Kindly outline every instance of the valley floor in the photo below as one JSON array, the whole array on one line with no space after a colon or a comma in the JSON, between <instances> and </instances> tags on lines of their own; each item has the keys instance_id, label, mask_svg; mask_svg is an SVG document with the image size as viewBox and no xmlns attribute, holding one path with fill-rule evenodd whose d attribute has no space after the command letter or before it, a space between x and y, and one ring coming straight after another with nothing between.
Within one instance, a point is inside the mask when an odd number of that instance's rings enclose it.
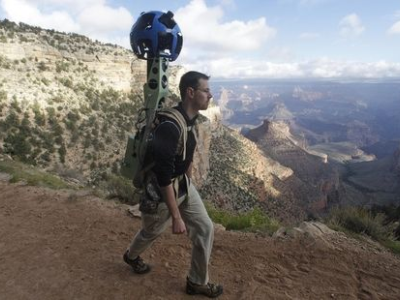
<instances>
[{"instance_id":1,"label":"valley floor","mask_svg":"<svg viewBox=\"0 0 400 300\"><path fill-rule=\"evenodd\" d=\"M124 205L98 199L89 192L57 191L0 181L0 299L53 299L202 299L184 295L185 278L190 259L190 245L186 236L174 236L168 229L143 257L153 265L153 271L143 276L133 274L128 266L123 263L122 254L140 225L140 220L129 216ZM400 299L400 259L371 242L362 242L338 233L326 234L318 238L307 234L294 237L273 238L255 234L217 230L211 264L211 279L224 285L225 292L221 299Z\"/></svg>"}]
</instances>

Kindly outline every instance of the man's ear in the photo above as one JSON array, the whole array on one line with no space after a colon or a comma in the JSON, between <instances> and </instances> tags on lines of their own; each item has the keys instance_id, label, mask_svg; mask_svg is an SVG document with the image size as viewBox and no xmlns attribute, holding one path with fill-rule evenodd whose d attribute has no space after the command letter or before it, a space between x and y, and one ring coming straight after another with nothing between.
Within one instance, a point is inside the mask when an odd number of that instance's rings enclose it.
<instances>
[{"instance_id":1,"label":"man's ear","mask_svg":"<svg viewBox=\"0 0 400 300\"><path fill-rule=\"evenodd\" d=\"M191 87L188 87L186 91L186 93L187 97L192 98L194 97L195 89Z\"/></svg>"}]
</instances>

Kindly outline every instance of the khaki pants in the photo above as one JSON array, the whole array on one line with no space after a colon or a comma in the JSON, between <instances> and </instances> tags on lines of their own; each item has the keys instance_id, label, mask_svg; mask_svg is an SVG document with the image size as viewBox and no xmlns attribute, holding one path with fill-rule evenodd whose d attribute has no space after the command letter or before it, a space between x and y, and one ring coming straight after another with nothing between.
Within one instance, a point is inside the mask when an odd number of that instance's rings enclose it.
<instances>
[{"instance_id":1,"label":"khaki pants","mask_svg":"<svg viewBox=\"0 0 400 300\"><path fill-rule=\"evenodd\" d=\"M191 267L189 273L189 280L196 284L206 284L208 281L208 266L211 253L214 235L214 231L213 224L207 213L201 198L194 186L191 183L188 188L188 194L178 199L177 200L181 216L185 223L188 235L192 243L192 250ZM129 248L129 257L134 258L143 253L146 249L150 247L157 237L166 229L170 215L169 211L165 203L160 203L157 213L152 215L142 213L142 229L138 231Z\"/></svg>"}]
</instances>

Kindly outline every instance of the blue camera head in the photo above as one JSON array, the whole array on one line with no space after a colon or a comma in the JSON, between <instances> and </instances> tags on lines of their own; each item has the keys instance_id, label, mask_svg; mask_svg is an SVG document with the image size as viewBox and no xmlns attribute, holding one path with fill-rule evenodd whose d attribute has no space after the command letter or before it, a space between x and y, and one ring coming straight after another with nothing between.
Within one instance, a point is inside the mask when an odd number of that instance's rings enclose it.
<instances>
[{"instance_id":1,"label":"blue camera head","mask_svg":"<svg viewBox=\"0 0 400 300\"><path fill-rule=\"evenodd\" d=\"M176 60L179 55L182 48L183 38L180 28L173 18L173 13L169 11L167 13L159 11L150 11L145 13L143 12L132 27L130 34L130 43L133 51L138 58L147 60L157 58L163 57L171 61Z\"/></svg>"}]
</instances>

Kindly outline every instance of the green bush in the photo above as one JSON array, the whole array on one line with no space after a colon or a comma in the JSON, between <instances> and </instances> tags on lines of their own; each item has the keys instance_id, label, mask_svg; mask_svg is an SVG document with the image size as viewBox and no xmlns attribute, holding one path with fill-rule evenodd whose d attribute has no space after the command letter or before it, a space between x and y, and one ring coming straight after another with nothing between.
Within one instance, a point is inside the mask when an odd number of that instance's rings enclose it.
<instances>
[{"instance_id":1,"label":"green bush","mask_svg":"<svg viewBox=\"0 0 400 300\"><path fill-rule=\"evenodd\" d=\"M255 208L251 211L246 213L240 214L235 214L231 212L226 211L213 208L209 205L206 205L207 210L211 219L215 222L221 224L228 230L234 230L257 231L262 231L271 234L275 232L279 227L279 222L275 220L270 218L259 208Z\"/></svg>"},{"instance_id":2,"label":"green bush","mask_svg":"<svg viewBox=\"0 0 400 300\"><path fill-rule=\"evenodd\" d=\"M108 175L104 184L104 188L107 194L107 198L116 198L122 202L127 203L133 205L138 203L134 196L134 190L132 182L120 176L112 174Z\"/></svg>"},{"instance_id":3,"label":"green bush","mask_svg":"<svg viewBox=\"0 0 400 300\"><path fill-rule=\"evenodd\" d=\"M0 161L0 171L10 174L12 177L11 182L15 182L24 181L29 185L35 185L44 186L56 189L66 188L70 186L59 178L50 174L40 171L34 168L22 163L5 159L6 160Z\"/></svg>"},{"instance_id":4,"label":"green bush","mask_svg":"<svg viewBox=\"0 0 400 300\"><path fill-rule=\"evenodd\" d=\"M7 92L3 90L0 90L0 102L2 102L6 100L7 100L8 96L7 97Z\"/></svg>"},{"instance_id":5,"label":"green bush","mask_svg":"<svg viewBox=\"0 0 400 300\"><path fill-rule=\"evenodd\" d=\"M20 126L20 121L18 116L14 111L10 111L8 115L5 119L3 131L4 129L5 131L11 128L15 128Z\"/></svg>"},{"instance_id":6,"label":"green bush","mask_svg":"<svg viewBox=\"0 0 400 300\"><path fill-rule=\"evenodd\" d=\"M31 153L32 147L31 145L24 135L20 132L19 132L15 134L9 134L4 140L5 145L7 145L7 152L14 156L19 158L23 161L28 161L29 154Z\"/></svg>"},{"instance_id":7,"label":"green bush","mask_svg":"<svg viewBox=\"0 0 400 300\"><path fill-rule=\"evenodd\" d=\"M65 86L65 87L70 88L72 89L73 87L73 81L69 78L59 78L59 82Z\"/></svg>"},{"instance_id":8,"label":"green bush","mask_svg":"<svg viewBox=\"0 0 400 300\"><path fill-rule=\"evenodd\" d=\"M386 240L387 241L383 241L382 244L389 249L394 253L396 254L400 254L400 241Z\"/></svg>"},{"instance_id":9,"label":"green bush","mask_svg":"<svg viewBox=\"0 0 400 300\"><path fill-rule=\"evenodd\" d=\"M38 69L41 71L47 71L48 69L45 63L46 62L40 61L38 65Z\"/></svg>"},{"instance_id":10,"label":"green bush","mask_svg":"<svg viewBox=\"0 0 400 300\"><path fill-rule=\"evenodd\" d=\"M45 126L46 124L46 116L38 110L34 110L35 116L35 121L38 126Z\"/></svg>"},{"instance_id":11,"label":"green bush","mask_svg":"<svg viewBox=\"0 0 400 300\"><path fill-rule=\"evenodd\" d=\"M58 73L65 72L69 72L69 68L70 64L67 62L61 61L57 61L56 64L56 72Z\"/></svg>"},{"instance_id":12,"label":"green bush","mask_svg":"<svg viewBox=\"0 0 400 300\"><path fill-rule=\"evenodd\" d=\"M344 208L335 207L331 211L328 217L328 225L333 228L337 230L345 229L355 233L365 234L369 236L378 241L384 241L392 238L393 232L393 223L387 224L385 226L385 216L382 214L377 214L375 215L366 209L358 207L342 207Z\"/></svg>"},{"instance_id":13,"label":"green bush","mask_svg":"<svg viewBox=\"0 0 400 300\"><path fill-rule=\"evenodd\" d=\"M67 150L64 143L63 142L58 150L60 158L61 163L65 163L65 157L67 153Z\"/></svg>"}]
</instances>

